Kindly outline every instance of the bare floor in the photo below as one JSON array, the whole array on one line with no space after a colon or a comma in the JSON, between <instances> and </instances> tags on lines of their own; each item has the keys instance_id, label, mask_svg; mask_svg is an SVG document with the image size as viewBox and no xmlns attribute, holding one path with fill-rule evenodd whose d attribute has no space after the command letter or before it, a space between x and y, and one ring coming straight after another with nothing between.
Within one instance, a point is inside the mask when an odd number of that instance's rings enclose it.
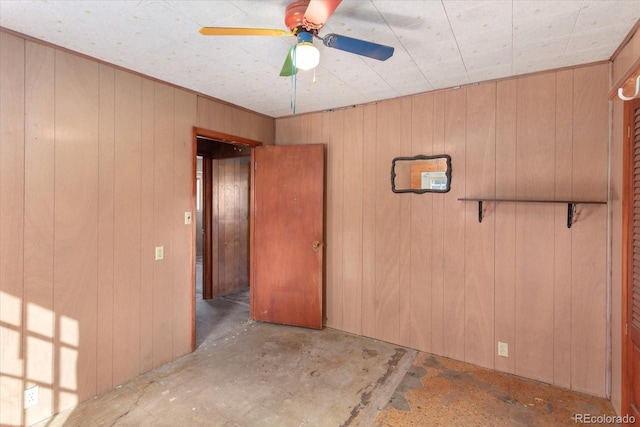
<instances>
[{"instance_id":1,"label":"bare floor","mask_svg":"<svg viewBox=\"0 0 640 427\"><path fill-rule=\"evenodd\" d=\"M442 357L420 352L374 425L378 427L422 426L502 426L506 427L563 426L576 426L588 415L593 418L606 415L616 415L608 399L600 399L507 374Z\"/></svg>"},{"instance_id":2,"label":"bare floor","mask_svg":"<svg viewBox=\"0 0 640 427\"><path fill-rule=\"evenodd\" d=\"M252 322L248 320L248 288L207 302L197 297L197 348L194 352L36 425L43 426L279 426L464 426L542 426L575 425L574 414L614 414L609 402L535 382L328 328L320 331Z\"/></svg>"}]
</instances>

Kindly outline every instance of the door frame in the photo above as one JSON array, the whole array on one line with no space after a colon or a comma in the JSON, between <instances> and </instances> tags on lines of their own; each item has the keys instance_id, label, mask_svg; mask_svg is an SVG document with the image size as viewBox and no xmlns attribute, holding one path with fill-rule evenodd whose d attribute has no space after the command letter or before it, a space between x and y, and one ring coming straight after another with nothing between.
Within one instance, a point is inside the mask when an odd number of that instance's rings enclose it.
<instances>
[{"instance_id":1,"label":"door frame","mask_svg":"<svg viewBox=\"0 0 640 427\"><path fill-rule=\"evenodd\" d=\"M252 148L263 145L262 142L216 131L193 126L192 132L193 171L192 178L192 206L196 207L197 168L198 146L198 138L205 138L228 144L246 146ZM208 210L209 214L207 219L207 209L204 208L207 202L207 193L209 197L208 203L211 203L212 186L211 175L211 170L205 173L205 165L206 161L203 161L203 180L202 184L203 198L203 227L206 227L207 220L209 223L209 232L211 228L211 209ZM206 276L210 281L213 270L213 267L210 259L206 255L211 253L211 237L210 232L203 235L203 283ZM194 351L196 347L196 313L195 298L192 298L191 350ZM196 250L192 250L192 257L191 261L192 271L191 295L195 295L196 287L196 277L195 273L196 259ZM195 246L197 229L197 220L192 221L192 242ZM253 216L249 211L250 222ZM203 285L203 296L205 291ZM192 218L196 217L192 214Z\"/></svg>"}]
</instances>

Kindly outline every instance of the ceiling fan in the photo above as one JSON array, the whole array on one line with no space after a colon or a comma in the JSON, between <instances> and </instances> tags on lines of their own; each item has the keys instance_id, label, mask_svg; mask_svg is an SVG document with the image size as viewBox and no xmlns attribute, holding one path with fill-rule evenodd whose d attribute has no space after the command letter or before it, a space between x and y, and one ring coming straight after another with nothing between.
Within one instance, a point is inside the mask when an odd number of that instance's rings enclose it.
<instances>
[{"instance_id":1,"label":"ceiling fan","mask_svg":"<svg viewBox=\"0 0 640 427\"><path fill-rule=\"evenodd\" d=\"M314 37L322 41L325 46L383 61L391 57L395 48L379 44L332 33L323 37L319 37L319 31L343 0L299 0L287 5L285 12L285 23L289 31L278 29L253 28L213 27L202 27L200 33L204 35L225 36L297 36L297 42L289 51L279 76L291 76L296 74L299 69L306 70L314 68L319 62L319 51L313 44Z\"/></svg>"}]
</instances>

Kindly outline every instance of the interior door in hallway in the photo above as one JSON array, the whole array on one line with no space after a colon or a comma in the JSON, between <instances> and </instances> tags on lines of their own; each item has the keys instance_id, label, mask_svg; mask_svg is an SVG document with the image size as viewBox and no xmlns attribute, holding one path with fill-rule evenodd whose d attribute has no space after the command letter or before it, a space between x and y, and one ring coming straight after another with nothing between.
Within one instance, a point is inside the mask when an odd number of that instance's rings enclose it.
<instances>
[{"instance_id":1,"label":"interior door in hallway","mask_svg":"<svg viewBox=\"0 0 640 427\"><path fill-rule=\"evenodd\" d=\"M321 329L323 324L323 260L324 204L324 144L273 146L255 147L252 152L251 213L250 308L251 318L260 321Z\"/></svg>"}]
</instances>

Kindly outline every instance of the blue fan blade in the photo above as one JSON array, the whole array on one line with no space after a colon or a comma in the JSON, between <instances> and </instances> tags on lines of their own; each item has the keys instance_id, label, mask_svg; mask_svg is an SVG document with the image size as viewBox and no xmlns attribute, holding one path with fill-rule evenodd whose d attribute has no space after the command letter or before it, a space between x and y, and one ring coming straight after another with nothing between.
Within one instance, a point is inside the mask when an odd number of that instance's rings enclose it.
<instances>
[{"instance_id":1,"label":"blue fan blade","mask_svg":"<svg viewBox=\"0 0 640 427\"><path fill-rule=\"evenodd\" d=\"M323 38L322 38L324 45L329 47L334 48L352 53L383 61L389 58L393 55L394 51L393 47L378 44L345 36L334 34L329 34Z\"/></svg>"}]
</instances>

